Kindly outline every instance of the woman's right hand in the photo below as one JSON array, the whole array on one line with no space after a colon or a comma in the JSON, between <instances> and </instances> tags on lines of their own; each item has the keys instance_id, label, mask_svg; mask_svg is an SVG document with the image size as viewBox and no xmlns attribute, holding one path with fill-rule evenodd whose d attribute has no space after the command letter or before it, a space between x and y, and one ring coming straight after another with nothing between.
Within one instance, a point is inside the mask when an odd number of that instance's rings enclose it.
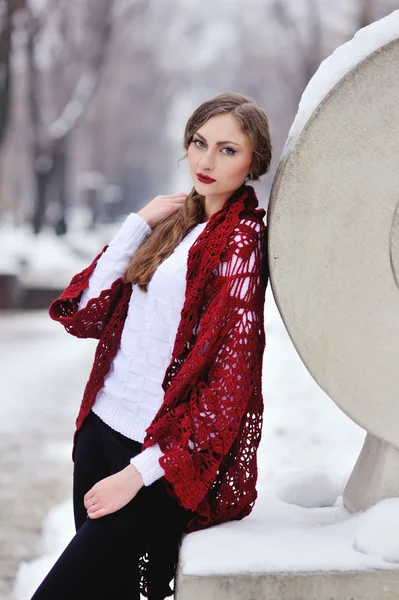
<instances>
[{"instance_id":1,"label":"woman's right hand","mask_svg":"<svg viewBox=\"0 0 399 600\"><path fill-rule=\"evenodd\" d=\"M146 206L139 210L137 214L146 220L148 224L151 228L155 227L159 222L167 218L182 207L187 197L186 193L181 192L181 193L166 195L159 195L149 202Z\"/></svg>"}]
</instances>

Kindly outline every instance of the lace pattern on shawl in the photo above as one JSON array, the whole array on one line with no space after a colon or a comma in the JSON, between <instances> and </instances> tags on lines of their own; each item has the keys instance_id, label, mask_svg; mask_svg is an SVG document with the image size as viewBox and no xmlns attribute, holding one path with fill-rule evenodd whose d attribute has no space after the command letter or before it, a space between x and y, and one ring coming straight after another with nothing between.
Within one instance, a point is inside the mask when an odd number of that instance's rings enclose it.
<instances>
[{"instance_id":1,"label":"lace pattern on shawl","mask_svg":"<svg viewBox=\"0 0 399 600\"><path fill-rule=\"evenodd\" d=\"M165 454L159 461L165 471L166 484L170 492L177 496L182 505L195 513L188 526L189 532L228 518L241 518L250 512L256 497L255 483L257 478L256 451L260 441L263 406L261 387L262 358L265 345L263 315L266 281L264 260L266 249L266 231L263 223L256 219L245 218L240 220L227 240L220 262L213 271L210 283L206 286L204 307L198 325L194 327L192 336L182 349L183 358L174 350L175 358L167 369L163 383L166 395L173 396L173 402L164 402L147 432L143 448L157 441ZM182 317L176 340L188 338L181 330L197 322L195 314L195 297L189 295L182 311ZM230 450L235 442L234 451L238 452L233 465L229 465L232 454ZM245 444L240 445L236 437L244 434Z\"/></svg>"},{"instance_id":2,"label":"lace pattern on shawl","mask_svg":"<svg viewBox=\"0 0 399 600\"><path fill-rule=\"evenodd\" d=\"M94 270L99 258L107 250L107 244L88 267L73 277L70 283L59 297L50 304L49 313L51 318L60 322L70 334L80 338L99 338L99 342L96 348L93 366L85 388L77 420L73 443L72 457L74 461L74 451L77 432L90 411L98 392L102 388L105 377L109 371L113 359L117 352L128 308L132 287L130 283L125 284L121 278L116 279L108 289L102 290L98 297L90 298L85 307L79 310L79 303L83 290L87 288L90 275Z\"/></svg>"},{"instance_id":3,"label":"lace pattern on shawl","mask_svg":"<svg viewBox=\"0 0 399 600\"><path fill-rule=\"evenodd\" d=\"M88 301L87 305L83 311L79 311L79 302L82 292L88 286L88 280L94 269L100 256L107 250L108 246L107 244L87 268L74 276L69 284L62 294L49 306L49 316L63 324L68 333L81 338L93 338L100 339L104 331L105 326L108 322L119 298L119 292L121 288L121 283L118 278L109 289L102 290L99 296Z\"/></svg>"}]
</instances>

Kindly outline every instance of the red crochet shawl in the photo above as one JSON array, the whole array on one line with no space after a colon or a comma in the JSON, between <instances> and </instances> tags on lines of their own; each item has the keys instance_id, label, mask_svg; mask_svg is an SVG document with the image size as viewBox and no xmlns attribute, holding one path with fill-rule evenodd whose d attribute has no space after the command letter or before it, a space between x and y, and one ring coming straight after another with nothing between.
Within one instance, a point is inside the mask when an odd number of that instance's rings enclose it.
<instances>
[{"instance_id":1,"label":"red crochet shawl","mask_svg":"<svg viewBox=\"0 0 399 600\"><path fill-rule=\"evenodd\" d=\"M193 514L186 527L186 533L230 520L242 519L252 511L257 495L257 450L261 436L263 409L262 382L262 360L265 346L264 305L268 278L267 249L267 228L263 221L265 210L259 207L254 189L244 184L230 196L221 209L212 215L188 252L185 300L170 362L163 379L164 401L153 421L147 429L143 449L157 442L164 454L159 461L165 472L164 479L167 492ZM62 323L68 332L78 337L99 339L92 368L76 422L75 441L77 432L90 411L118 348L133 286L119 278L78 311L79 299L100 256L108 248L107 244L87 268L74 276L66 289L48 308L51 318Z\"/></svg>"}]
</instances>

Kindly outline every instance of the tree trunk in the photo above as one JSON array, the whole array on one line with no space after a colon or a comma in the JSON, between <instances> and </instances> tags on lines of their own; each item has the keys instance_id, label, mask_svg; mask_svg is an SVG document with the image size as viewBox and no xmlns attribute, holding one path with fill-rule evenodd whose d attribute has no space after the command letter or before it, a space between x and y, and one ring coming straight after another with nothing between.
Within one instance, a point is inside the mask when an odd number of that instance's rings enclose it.
<instances>
[{"instance_id":1,"label":"tree trunk","mask_svg":"<svg viewBox=\"0 0 399 600\"><path fill-rule=\"evenodd\" d=\"M56 145L56 150L54 156L54 167L51 176L51 186L52 198L48 198L48 203L53 202L57 202L58 213L53 224L57 235L64 235L67 231L67 225L66 212L68 204L68 175L69 157L68 153L69 139L69 135L59 139Z\"/></svg>"},{"instance_id":2,"label":"tree trunk","mask_svg":"<svg viewBox=\"0 0 399 600\"><path fill-rule=\"evenodd\" d=\"M0 148L3 143L6 135L10 112L10 104L12 83L11 57L13 26L13 17L16 11L25 7L25 0L5 0L5 7L0 28Z\"/></svg>"},{"instance_id":3,"label":"tree trunk","mask_svg":"<svg viewBox=\"0 0 399 600\"><path fill-rule=\"evenodd\" d=\"M35 173L36 200L34 204L34 210L32 220L32 224L35 234L38 234L42 229L45 223L46 201L50 178L49 171L45 172L36 170Z\"/></svg>"},{"instance_id":4,"label":"tree trunk","mask_svg":"<svg viewBox=\"0 0 399 600\"><path fill-rule=\"evenodd\" d=\"M3 18L5 22L4 26L0 32L0 148L3 143L5 138L9 118L10 106L11 84L10 56L11 52L12 22L11 18L12 12L11 0L7 0L6 3L5 14Z\"/></svg>"},{"instance_id":5,"label":"tree trunk","mask_svg":"<svg viewBox=\"0 0 399 600\"><path fill-rule=\"evenodd\" d=\"M360 0L358 16L358 29L363 28L369 25L374 21L373 12L373 0Z\"/></svg>"}]
</instances>

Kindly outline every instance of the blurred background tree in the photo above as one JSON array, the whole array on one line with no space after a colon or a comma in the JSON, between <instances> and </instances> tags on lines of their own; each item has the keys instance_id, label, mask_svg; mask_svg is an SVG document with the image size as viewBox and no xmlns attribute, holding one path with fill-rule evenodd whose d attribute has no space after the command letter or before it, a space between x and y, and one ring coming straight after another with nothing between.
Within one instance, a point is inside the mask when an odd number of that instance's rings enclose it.
<instances>
[{"instance_id":1,"label":"blurred background tree","mask_svg":"<svg viewBox=\"0 0 399 600\"><path fill-rule=\"evenodd\" d=\"M102 222L112 221L148 202L156 194L191 189L183 163L177 164L177 159L183 154L182 139L185 122L192 110L205 99L223 91L232 90L247 94L260 103L270 116L274 149L271 173L257 187L261 197L267 198L276 165L303 90L323 59L359 29L398 8L398 0L260 0L203 0L199 3L173 0L0 0L0 222L6 220L16 225L29 222L35 234L47 228L59 235L66 233L75 215L84 207L91 215L88 227L94 229Z\"/></svg>"},{"instance_id":2,"label":"blurred background tree","mask_svg":"<svg viewBox=\"0 0 399 600\"><path fill-rule=\"evenodd\" d=\"M17 11L25 8L25 0L2 0L0 3L0 149L4 142L9 121L10 113L12 78L11 60L12 48L12 41L14 25L14 18Z\"/></svg>"}]
</instances>

